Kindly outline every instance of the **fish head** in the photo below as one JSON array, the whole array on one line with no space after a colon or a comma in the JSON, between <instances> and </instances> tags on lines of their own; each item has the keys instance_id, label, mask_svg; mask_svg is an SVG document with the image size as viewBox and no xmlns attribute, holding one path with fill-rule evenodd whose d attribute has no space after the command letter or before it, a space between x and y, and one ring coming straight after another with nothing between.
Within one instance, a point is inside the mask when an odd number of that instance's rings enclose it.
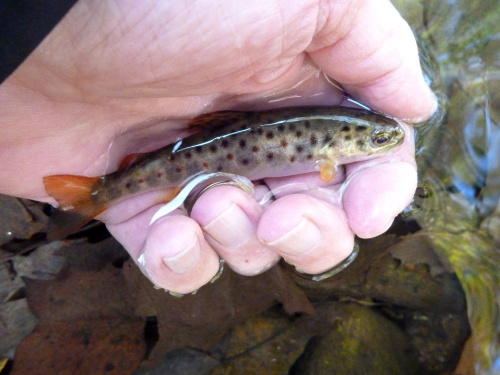
<instances>
[{"instance_id":1,"label":"fish head","mask_svg":"<svg viewBox=\"0 0 500 375\"><path fill-rule=\"evenodd\" d=\"M380 123L368 122L362 123L358 122L342 126L341 130L336 132L332 137L332 141L321 150L321 154L328 160L333 161L337 164L343 164L368 159L373 156L385 153L393 149L402 143L405 137L405 133L401 125L395 121L391 120L386 123Z\"/></svg>"},{"instance_id":2,"label":"fish head","mask_svg":"<svg viewBox=\"0 0 500 375\"><path fill-rule=\"evenodd\" d=\"M393 125L375 125L370 137L370 148L373 153L382 153L391 149L399 145L403 142L405 135L403 128L397 123Z\"/></svg>"}]
</instances>

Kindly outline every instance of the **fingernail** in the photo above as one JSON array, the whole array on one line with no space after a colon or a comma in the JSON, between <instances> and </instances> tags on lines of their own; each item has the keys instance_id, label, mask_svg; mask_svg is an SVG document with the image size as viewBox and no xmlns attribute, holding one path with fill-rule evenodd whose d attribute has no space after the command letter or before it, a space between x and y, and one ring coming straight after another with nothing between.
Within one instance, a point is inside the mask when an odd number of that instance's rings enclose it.
<instances>
[{"instance_id":1,"label":"fingernail","mask_svg":"<svg viewBox=\"0 0 500 375\"><path fill-rule=\"evenodd\" d=\"M222 245L226 247L238 247L247 242L253 234L255 229L253 224L243 210L235 204L233 205L208 224L203 227L203 228L208 234Z\"/></svg>"},{"instance_id":2,"label":"fingernail","mask_svg":"<svg viewBox=\"0 0 500 375\"><path fill-rule=\"evenodd\" d=\"M187 246L183 251L176 255L171 257L166 257L162 258L163 264L173 272L181 274L187 272L195 266L200 261L201 257L201 249L198 241L195 236L191 245Z\"/></svg>"},{"instance_id":3,"label":"fingernail","mask_svg":"<svg viewBox=\"0 0 500 375\"><path fill-rule=\"evenodd\" d=\"M312 251L320 244L321 238L321 233L318 227L309 220L304 218L297 226L279 238L267 244L274 247L283 253L290 255L301 255L306 254Z\"/></svg>"}]
</instances>

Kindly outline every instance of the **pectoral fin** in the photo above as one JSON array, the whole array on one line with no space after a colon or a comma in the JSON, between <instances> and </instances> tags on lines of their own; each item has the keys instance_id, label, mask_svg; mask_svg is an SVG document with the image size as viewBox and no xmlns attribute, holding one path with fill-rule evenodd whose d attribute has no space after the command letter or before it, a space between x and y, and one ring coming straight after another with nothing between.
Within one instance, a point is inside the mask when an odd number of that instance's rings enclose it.
<instances>
[{"instance_id":1,"label":"pectoral fin","mask_svg":"<svg viewBox=\"0 0 500 375\"><path fill-rule=\"evenodd\" d=\"M320 161L319 164L320 175L320 179L325 182L330 182L334 179L336 171L336 163L334 163L330 161Z\"/></svg>"}]
</instances>

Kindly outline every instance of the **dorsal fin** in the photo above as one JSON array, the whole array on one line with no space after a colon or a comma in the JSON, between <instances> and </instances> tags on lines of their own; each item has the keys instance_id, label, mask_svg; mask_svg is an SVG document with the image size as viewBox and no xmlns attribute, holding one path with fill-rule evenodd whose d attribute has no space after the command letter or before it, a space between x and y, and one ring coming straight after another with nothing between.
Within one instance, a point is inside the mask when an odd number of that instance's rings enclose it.
<instances>
[{"instance_id":1,"label":"dorsal fin","mask_svg":"<svg viewBox=\"0 0 500 375\"><path fill-rule=\"evenodd\" d=\"M199 115L190 120L188 124L189 128L199 130L197 131L208 130L213 130L230 125L235 122L240 120L244 117L246 112L238 111L216 111L218 112L213 112Z\"/></svg>"},{"instance_id":2,"label":"dorsal fin","mask_svg":"<svg viewBox=\"0 0 500 375\"><path fill-rule=\"evenodd\" d=\"M141 159L144 155L147 155L144 153L134 153L129 155L128 155L124 158L121 161L118 168L120 170L128 168L130 165L136 162Z\"/></svg>"}]
</instances>

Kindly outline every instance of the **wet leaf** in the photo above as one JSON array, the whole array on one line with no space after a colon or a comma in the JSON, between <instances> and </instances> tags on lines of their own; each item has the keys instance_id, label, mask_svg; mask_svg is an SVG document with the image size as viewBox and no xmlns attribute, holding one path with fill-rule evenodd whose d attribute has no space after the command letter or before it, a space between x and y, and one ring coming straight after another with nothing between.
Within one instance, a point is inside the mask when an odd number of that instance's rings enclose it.
<instances>
[{"instance_id":1,"label":"wet leaf","mask_svg":"<svg viewBox=\"0 0 500 375\"><path fill-rule=\"evenodd\" d=\"M30 307L40 320L41 326L50 322L69 321L82 318L103 318L120 315L127 316L134 316L134 298L129 294L122 277L121 270L108 265L103 271L86 271L70 268L60 274L53 280L34 280L26 279L28 300Z\"/></svg>"},{"instance_id":2,"label":"wet leaf","mask_svg":"<svg viewBox=\"0 0 500 375\"><path fill-rule=\"evenodd\" d=\"M121 245L112 237L109 237L96 243L89 243L86 239L82 239L69 241L64 241L67 245L63 247L56 254L62 255L70 266L74 267L81 270L98 271L103 269L108 265L112 264L119 268L129 257Z\"/></svg>"},{"instance_id":3,"label":"wet leaf","mask_svg":"<svg viewBox=\"0 0 500 375\"><path fill-rule=\"evenodd\" d=\"M5 243L14 239L27 239L31 237L36 233L43 231L46 227L47 222L47 218L43 213L41 208L42 204L3 195L0 194L0 211L3 215L0 219L0 245Z\"/></svg>"},{"instance_id":4,"label":"wet leaf","mask_svg":"<svg viewBox=\"0 0 500 375\"><path fill-rule=\"evenodd\" d=\"M14 363L12 375L39 375L96 374L123 375L130 374L137 368L145 352L145 346L140 338L144 327L144 322L138 319L119 317L112 319L84 319L68 321L60 321L38 326L33 333L19 345Z\"/></svg>"},{"instance_id":5,"label":"wet leaf","mask_svg":"<svg viewBox=\"0 0 500 375\"><path fill-rule=\"evenodd\" d=\"M27 301L25 298L6 303L0 304L0 356L3 357L13 358L16 347L22 340L26 336L34 329L37 323L37 319L28 308Z\"/></svg>"},{"instance_id":6,"label":"wet leaf","mask_svg":"<svg viewBox=\"0 0 500 375\"><path fill-rule=\"evenodd\" d=\"M465 311L465 297L458 279L454 273L449 270L449 265L442 262L435 251L431 242L428 237L419 234L405 237L391 246L372 263L366 277L367 293L372 299L407 308L427 312L440 312L447 311L451 313L457 313Z\"/></svg>"},{"instance_id":7,"label":"wet leaf","mask_svg":"<svg viewBox=\"0 0 500 375\"><path fill-rule=\"evenodd\" d=\"M143 358L146 347L143 337L145 320L134 315L134 298L128 292L120 269L109 265L99 271L88 271L70 267L53 280L26 280L28 301L32 310L39 319L39 326L18 346L14 363L13 374L102 374L123 374L132 373Z\"/></svg>"},{"instance_id":8,"label":"wet leaf","mask_svg":"<svg viewBox=\"0 0 500 375\"><path fill-rule=\"evenodd\" d=\"M228 330L248 318L266 310L272 306L282 303L286 310L291 313L301 312L312 313L312 306L303 293L280 268L276 267L262 274L251 278L238 275L227 268L215 283L204 286L194 295L186 295L181 298L175 297L164 291L154 289L151 283L139 272L135 266L128 266L127 271L127 281L130 286L141 286L139 294L143 293L149 297L149 301L144 301L138 306L144 311L154 311L158 319L159 340L149 358L150 366L157 365L167 353L175 349L186 347L202 350L209 350L217 344Z\"/></svg>"}]
</instances>

